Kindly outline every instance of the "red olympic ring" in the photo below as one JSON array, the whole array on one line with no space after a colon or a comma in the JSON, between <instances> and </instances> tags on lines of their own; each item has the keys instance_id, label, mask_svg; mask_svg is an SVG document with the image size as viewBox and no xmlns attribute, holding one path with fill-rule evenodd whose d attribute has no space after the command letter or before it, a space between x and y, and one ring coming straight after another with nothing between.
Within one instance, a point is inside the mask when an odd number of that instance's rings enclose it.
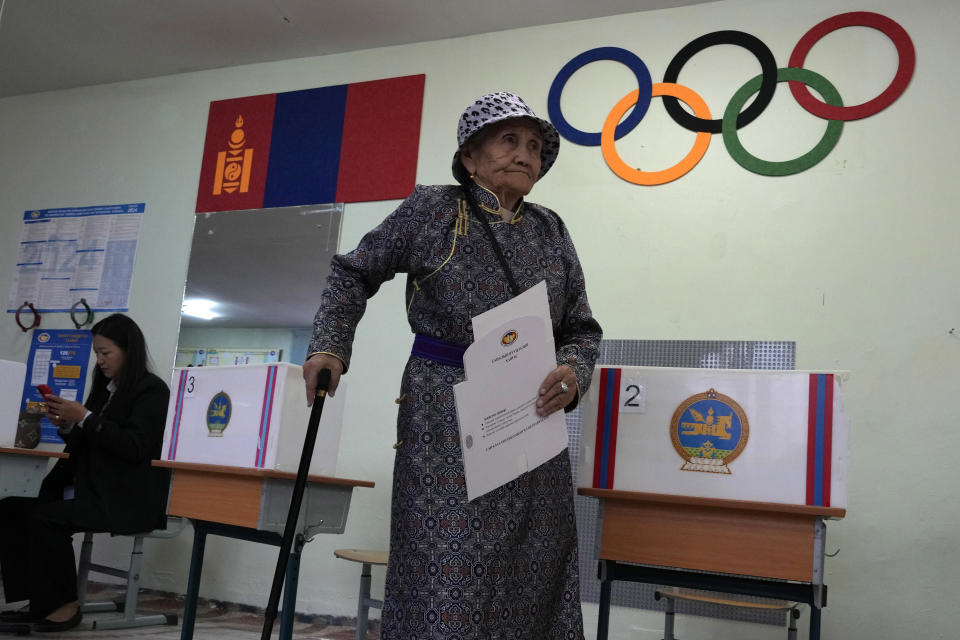
<instances>
[{"instance_id":1,"label":"red olympic ring","mask_svg":"<svg viewBox=\"0 0 960 640\"><path fill-rule=\"evenodd\" d=\"M759 97L749 109L731 118L726 113L722 121L711 122L708 108L699 95L689 88L667 81L668 74L673 81L684 61L701 49L720 43L731 34L737 34L736 44L748 47L762 61L763 74L759 77L764 86L772 81L765 77L772 72L775 83L780 71L763 64L760 46L749 47L745 40L754 38L741 32L715 32L701 37L686 46L671 63L663 82L652 85L651 96L669 96L681 99L692 108L696 116L692 118L681 109L668 109L668 114L680 125L699 132L694 147L681 162L666 170L655 172L644 172L630 167L618 155L614 140L625 135L639 123L635 110L627 122L618 122L629 108L645 98L638 89L621 99L606 117L599 143L605 160L616 175L632 183L646 185L663 184L681 177L695 166L705 153L712 132L726 132L723 124L737 128L758 116L770 99ZM828 104L814 97L802 81L792 78L788 82L792 95L804 109L815 116L832 121L846 121L864 118L875 114L891 104L903 94L914 72L916 56L912 41L907 33L898 23L883 15L862 11L839 14L817 24L800 39L791 54L788 66L803 71L803 63L812 46L829 32L848 26L864 26L879 30L894 42L899 57L896 75L888 87L877 97L860 105L844 106L838 97ZM567 124L560 110L560 95L567 80L576 70L603 56L593 55L598 49L586 52L570 61L555 78L548 97L550 116L562 136L583 146L596 146L597 142L585 137L597 135L580 132ZM794 171L803 170L819 162L821 158L806 166L794 167ZM633 70L631 59L616 58ZM572 135L560 125L564 125L578 135ZM754 171L750 165L739 163L749 170ZM634 69L638 79L642 75Z\"/></svg>"},{"instance_id":2,"label":"red olympic ring","mask_svg":"<svg viewBox=\"0 0 960 640\"><path fill-rule=\"evenodd\" d=\"M799 41L791 54L788 67L802 68L806 57L813 45L828 33L844 27L855 26L871 27L884 33L894 44L897 50L899 59L897 72L891 84L877 97L862 104L842 107L829 105L815 98L803 83L795 81L789 81L790 90L799 104L809 112L821 118L846 121L860 119L873 115L893 103L905 90L914 70L915 64L915 51L909 35L898 23L883 15L870 12L848 12L825 20L811 28Z\"/></svg>"}]
</instances>

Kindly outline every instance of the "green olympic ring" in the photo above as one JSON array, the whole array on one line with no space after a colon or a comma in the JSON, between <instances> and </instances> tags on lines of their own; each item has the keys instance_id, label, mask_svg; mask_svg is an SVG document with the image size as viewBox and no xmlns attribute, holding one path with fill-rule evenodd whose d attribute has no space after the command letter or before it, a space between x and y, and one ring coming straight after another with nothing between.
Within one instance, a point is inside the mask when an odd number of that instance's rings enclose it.
<instances>
[{"instance_id":1,"label":"green olympic ring","mask_svg":"<svg viewBox=\"0 0 960 640\"><path fill-rule=\"evenodd\" d=\"M843 126L843 120L829 120L825 133L819 142L811 150L797 158L786 161L766 161L752 155L744 148L739 139L736 126L736 120L743 106L750 97L759 91L763 78L763 73L746 82L733 96L724 111L722 133L724 143L731 157L741 166L750 171L767 176L784 176L799 173L815 165L827 156L839 140ZM841 97L837 89L824 77L810 70L799 68L779 68L777 72L777 83L792 81L802 82L820 93L828 105L839 107L843 106Z\"/></svg>"}]
</instances>

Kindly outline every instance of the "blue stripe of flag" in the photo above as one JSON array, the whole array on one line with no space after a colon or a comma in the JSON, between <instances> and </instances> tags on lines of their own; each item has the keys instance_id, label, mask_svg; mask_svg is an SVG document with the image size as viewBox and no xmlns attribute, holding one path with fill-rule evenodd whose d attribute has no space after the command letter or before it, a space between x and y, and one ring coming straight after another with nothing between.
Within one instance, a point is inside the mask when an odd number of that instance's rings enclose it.
<instances>
[{"instance_id":1,"label":"blue stripe of flag","mask_svg":"<svg viewBox=\"0 0 960 640\"><path fill-rule=\"evenodd\" d=\"M348 85L332 86L277 94L263 208L334 202L336 197L344 118Z\"/></svg>"},{"instance_id":2,"label":"blue stripe of flag","mask_svg":"<svg viewBox=\"0 0 960 640\"><path fill-rule=\"evenodd\" d=\"M823 505L824 458L825 422L826 375L818 374L816 392L816 424L815 428L816 434L815 457L814 502L817 505Z\"/></svg>"},{"instance_id":3,"label":"blue stripe of flag","mask_svg":"<svg viewBox=\"0 0 960 640\"><path fill-rule=\"evenodd\" d=\"M170 447L167 454L169 459L174 459L176 449L183 406L183 402L185 391L187 375L187 371L181 371L178 389L178 393L176 403L174 420L173 425L174 429L171 435Z\"/></svg>"},{"instance_id":4,"label":"blue stripe of flag","mask_svg":"<svg viewBox=\"0 0 960 640\"><path fill-rule=\"evenodd\" d=\"M260 429L260 439L256 462L256 467L263 467L265 459L265 438L271 414L273 398L272 388L276 374L276 366L268 367L268 375L266 383L267 390Z\"/></svg>"},{"instance_id":5,"label":"blue stripe of flag","mask_svg":"<svg viewBox=\"0 0 960 640\"><path fill-rule=\"evenodd\" d=\"M613 370L607 370L606 382L606 386L603 390L604 412L603 435L602 444L601 487L610 489L608 477L611 437L612 417L614 409L613 402L615 391L616 377Z\"/></svg>"}]
</instances>

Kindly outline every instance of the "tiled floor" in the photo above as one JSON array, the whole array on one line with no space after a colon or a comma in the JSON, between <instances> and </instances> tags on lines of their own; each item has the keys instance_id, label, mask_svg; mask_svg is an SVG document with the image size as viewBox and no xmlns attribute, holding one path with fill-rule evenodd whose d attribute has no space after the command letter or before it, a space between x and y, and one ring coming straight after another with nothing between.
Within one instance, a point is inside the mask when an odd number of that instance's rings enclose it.
<instances>
[{"instance_id":1,"label":"tiled floor","mask_svg":"<svg viewBox=\"0 0 960 640\"><path fill-rule=\"evenodd\" d=\"M155 640L179 640L181 632L179 620L183 610L183 598L149 591L141 591L137 613L164 613L178 615L177 626L154 626L114 630L92 629L92 622L121 615L117 613L103 613L85 614L83 622L76 628L67 632L53 633L31 633L29 637L50 640L72 640L148 638ZM263 611L250 607L200 599L193 637L197 640L255 640L261 637L264 618ZM295 621L293 635L294 640L353 640L355 636L355 619L300 615ZM124 591L107 585L89 584L87 601L93 602L123 600ZM379 639L379 622L375 620L368 626L367 640ZM279 619L274 623L273 638L278 638L279 624ZM11 634L0 634L0 637L18 637ZM4 600L0 590L0 601Z\"/></svg>"}]
</instances>

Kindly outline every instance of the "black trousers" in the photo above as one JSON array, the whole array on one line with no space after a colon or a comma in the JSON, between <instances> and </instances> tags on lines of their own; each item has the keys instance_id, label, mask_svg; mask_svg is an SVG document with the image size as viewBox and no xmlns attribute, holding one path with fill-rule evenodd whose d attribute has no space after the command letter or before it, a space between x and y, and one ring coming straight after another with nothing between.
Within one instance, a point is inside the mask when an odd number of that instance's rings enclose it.
<instances>
[{"instance_id":1,"label":"black trousers","mask_svg":"<svg viewBox=\"0 0 960 640\"><path fill-rule=\"evenodd\" d=\"M77 600L77 579L72 534L82 530L73 523L74 500L43 500L39 498L9 497L0 500L0 573L3 579L4 595L7 602L30 600L30 611L44 616L63 604Z\"/></svg>"}]
</instances>

